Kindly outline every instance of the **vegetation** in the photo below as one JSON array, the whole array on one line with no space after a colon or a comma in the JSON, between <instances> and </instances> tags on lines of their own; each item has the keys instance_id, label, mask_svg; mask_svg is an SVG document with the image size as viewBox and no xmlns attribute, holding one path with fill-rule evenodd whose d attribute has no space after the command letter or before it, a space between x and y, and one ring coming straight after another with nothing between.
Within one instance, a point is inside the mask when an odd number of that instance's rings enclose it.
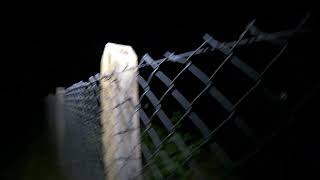
<instances>
[{"instance_id":1,"label":"vegetation","mask_svg":"<svg viewBox=\"0 0 320 180\"><path fill-rule=\"evenodd\" d=\"M148 178L153 179L152 173L153 169L152 165L155 165L159 170L163 177L168 177L172 172L176 173L174 179L195 179L193 170L190 169L190 166L192 166L205 177L210 178L214 177L217 179L236 179L228 175L231 174L226 170L218 160L215 155L215 154L209 151L202 148L197 148L200 144L203 138L196 135L190 131L184 131L180 130L181 126L180 124L176 131L163 145L158 153L150 161L152 161L151 165L146 169L145 174ZM168 133L165 129L158 124L154 123L153 122L152 126L157 132L161 139L162 140ZM157 149L156 148L152 141L150 137L146 134L142 140L145 145L153 152ZM178 138L182 138L186 145L185 150L181 152L181 147L180 150L174 141ZM184 115L180 112L174 112L171 118L172 122L175 123ZM193 157L186 164L182 164L187 158L191 151L193 151ZM170 161L168 163L163 157L164 153L169 157Z\"/></svg>"}]
</instances>

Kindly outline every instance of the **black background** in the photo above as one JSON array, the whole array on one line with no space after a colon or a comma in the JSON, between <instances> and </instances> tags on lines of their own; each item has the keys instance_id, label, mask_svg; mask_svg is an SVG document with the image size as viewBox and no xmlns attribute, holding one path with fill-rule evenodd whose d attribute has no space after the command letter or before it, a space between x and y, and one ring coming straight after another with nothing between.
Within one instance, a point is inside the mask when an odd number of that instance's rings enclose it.
<instances>
[{"instance_id":1,"label":"black background","mask_svg":"<svg viewBox=\"0 0 320 180\"><path fill-rule=\"evenodd\" d=\"M270 31L286 29L299 22L309 8L296 8L288 6L281 10L274 11L272 8L259 12L259 8L252 8L258 11L240 9L237 11L231 10L226 6L222 6L220 11L216 5L213 9L205 8L197 12L181 8L177 9L169 6L156 11L151 8L143 8L128 13L116 12L111 5L106 7L106 14L103 10L87 9L81 9L74 12L69 8L62 10L54 8L39 8L12 11L4 15L5 19L1 26L2 30L1 71L1 123L0 128L1 147L0 151L1 167L1 179L28 179L25 175L28 168L28 164L34 157L40 157L49 163L50 149L47 142L46 126L43 101L45 96L54 92L56 87L67 87L81 80L85 80L99 71L100 60L104 46L108 42L127 44L133 46L139 57L147 53L156 59L161 58L166 51L181 52L192 50L202 43L202 35L207 32L222 40L234 40L254 17L265 27L269 27ZM319 98L318 89L313 90L317 85L317 57L313 57L316 40L315 25L318 19L314 11L310 11L312 16L310 26L313 34L308 36L308 41L295 40L290 50L299 60L284 68L289 68L292 76L291 85L296 85L297 89L292 108L310 94L310 98L300 105L295 116L295 120L288 133L282 135L271 143L257 158L241 169L239 174L244 178L263 179L290 179L294 177L305 178L316 172L316 160L319 156L316 145L317 139L315 122L320 118L312 115L317 115L317 106ZM39 175L47 164L43 163L34 167L34 179L41 179ZM92 15L94 11L99 11L99 15ZM302 45L304 50L299 52Z\"/></svg>"}]
</instances>

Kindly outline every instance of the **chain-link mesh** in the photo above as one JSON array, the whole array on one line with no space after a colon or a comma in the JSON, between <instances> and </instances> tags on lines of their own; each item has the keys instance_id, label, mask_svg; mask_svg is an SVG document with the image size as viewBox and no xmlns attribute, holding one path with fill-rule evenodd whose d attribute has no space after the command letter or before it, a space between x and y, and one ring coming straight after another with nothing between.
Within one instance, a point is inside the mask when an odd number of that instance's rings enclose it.
<instances>
[{"instance_id":1,"label":"chain-link mesh","mask_svg":"<svg viewBox=\"0 0 320 180\"><path fill-rule=\"evenodd\" d=\"M100 90L98 82L96 80L97 76L89 78L90 82L86 83L80 82L66 90L64 98L65 113L65 131L62 149L62 155L63 165L70 178L79 180L84 179L91 179L93 178L99 180L105 179L104 169L102 157L101 131L100 118Z\"/></svg>"},{"instance_id":2,"label":"chain-link mesh","mask_svg":"<svg viewBox=\"0 0 320 180\"><path fill-rule=\"evenodd\" d=\"M237 40L229 42L220 42L207 34L203 37L204 43L192 51L180 54L176 54L169 52L165 53L165 58L156 60L146 53L141 60L138 67L125 69L121 72L115 72L105 76L96 75L90 78L88 82L80 82L66 89L64 98L65 120L65 133L61 152L64 167L69 176L75 179L104 179L109 168L103 163L103 156L101 139L102 131L100 120L100 94L99 83L101 79L108 79L126 71L138 71L136 79L139 85L139 92L140 96L135 113L139 113L141 128L140 136L143 165L137 176L142 174L145 179L206 179L214 177L222 179L230 176L230 172L255 153L274 132L275 127L266 132L261 132L255 129L239 109L239 105L250 106L249 99L253 92L267 96L270 91L267 87L263 86L262 78L273 63L279 59L287 47L289 38L296 32L300 31L307 18L305 18L295 29L273 33L262 32L254 24L255 20L248 24ZM242 53L244 49L249 49L253 47L261 48L252 50L259 53ZM130 152L127 159L120 159L125 165L130 159ZM119 106L124 103L131 103L124 97L125 102L119 102ZM235 138L229 141L228 137ZM109 165L117 162L108 162ZM250 58L252 54L258 55ZM116 83L114 79L112 83Z\"/></svg>"}]
</instances>

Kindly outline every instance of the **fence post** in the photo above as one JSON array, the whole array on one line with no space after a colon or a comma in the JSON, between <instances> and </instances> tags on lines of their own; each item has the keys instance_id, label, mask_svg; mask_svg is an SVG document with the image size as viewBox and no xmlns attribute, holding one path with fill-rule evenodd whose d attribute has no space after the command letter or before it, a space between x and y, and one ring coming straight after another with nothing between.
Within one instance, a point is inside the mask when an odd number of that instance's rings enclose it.
<instances>
[{"instance_id":1,"label":"fence post","mask_svg":"<svg viewBox=\"0 0 320 180\"><path fill-rule=\"evenodd\" d=\"M138 175L141 165L140 133L139 116L137 112L135 112L138 99L138 94L137 73L136 68L138 64L137 60L137 56L133 49L129 46L121 45L112 43L108 43L105 47L101 62L101 76L106 78L101 78L101 106L102 110L101 117L101 122L103 130L103 134L104 162L107 174L107 179L112 180L116 180L141 179L141 175Z\"/></svg>"},{"instance_id":2,"label":"fence post","mask_svg":"<svg viewBox=\"0 0 320 180\"><path fill-rule=\"evenodd\" d=\"M62 87L58 87L56 88L55 103L55 124L56 142L57 147L58 157L60 160L59 162L61 163L63 159L62 154L63 150L64 138L65 128L64 109L64 101L65 89ZM62 165L64 164L59 164Z\"/></svg>"}]
</instances>

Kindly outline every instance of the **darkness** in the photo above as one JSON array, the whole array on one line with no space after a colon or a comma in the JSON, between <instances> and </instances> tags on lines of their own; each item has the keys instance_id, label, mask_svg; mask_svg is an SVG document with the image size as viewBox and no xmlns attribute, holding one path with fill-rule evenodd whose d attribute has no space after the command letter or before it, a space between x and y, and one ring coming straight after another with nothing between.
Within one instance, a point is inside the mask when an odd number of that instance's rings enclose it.
<instances>
[{"instance_id":1,"label":"darkness","mask_svg":"<svg viewBox=\"0 0 320 180\"><path fill-rule=\"evenodd\" d=\"M21 13L15 17L11 16L4 22L1 43L3 47L1 55L1 111L1 151L0 155L1 165L0 179L40 179L47 178L46 173L54 179L59 179L54 176L56 169L53 164L54 158L51 154L50 145L48 141L43 101L48 94L54 92L56 87L67 87L79 81L84 80L99 72L100 60L104 46L108 42L132 45L140 58L147 52L156 59L161 58L166 51L180 53L194 49L202 43L202 37L206 32L222 41L235 40L251 19L257 18L258 26L267 31L277 31L292 27L303 17L308 8L299 8L287 7L289 11L276 13L257 13L250 11L232 12L214 12L206 10L198 14L194 12L190 14L183 10L170 15L163 12L164 16L146 18L150 12L142 11L139 17L129 15L125 18L119 17L117 13L104 14L94 17L89 17L90 11L82 11L81 15L53 10L52 15L45 10ZM313 56L315 47L311 43L316 43L315 36L315 23L319 19L311 10L311 19L308 25L311 29L308 36L300 35L293 40L288 53L292 53L293 60L286 59L289 65L284 63L277 66L284 72L279 72L284 83L277 84L291 90L292 94L289 104L294 115L284 132L271 141L261 152L238 170L238 174L244 179L290 179L295 178L306 179L316 174L316 165L319 161L316 122L319 118L317 111L317 105L319 101L319 81L317 74L318 70L315 62L317 58ZM168 12L175 13L174 9ZM42 164L38 162L47 162Z\"/></svg>"}]
</instances>

